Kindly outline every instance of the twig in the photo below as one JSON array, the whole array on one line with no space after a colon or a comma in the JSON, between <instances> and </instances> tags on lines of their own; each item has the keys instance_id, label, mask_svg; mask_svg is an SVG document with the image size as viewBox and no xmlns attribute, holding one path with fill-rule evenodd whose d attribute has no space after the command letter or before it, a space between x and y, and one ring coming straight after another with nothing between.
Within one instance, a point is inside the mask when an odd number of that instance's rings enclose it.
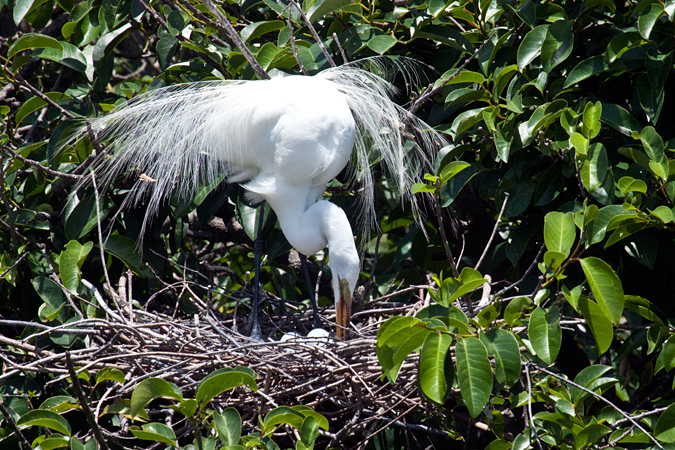
<instances>
[{"instance_id":1,"label":"twig","mask_svg":"<svg viewBox=\"0 0 675 450\"><path fill-rule=\"evenodd\" d=\"M15 80L19 82L19 84L30 91L35 95L39 97L50 105L57 109L60 113L68 118L75 118L75 115L66 110L51 99L34 87L29 83L19 74L14 74Z\"/></svg>"},{"instance_id":2,"label":"twig","mask_svg":"<svg viewBox=\"0 0 675 450\"><path fill-rule=\"evenodd\" d=\"M79 379L74 367L69 351L65 351L67 367L72 381L72 387L76 394L79 403L94 434L96 440L102 450L108 450L107 444L102 434L99 426L90 408L79 381Z\"/></svg>"},{"instance_id":3,"label":"twig","mask_svg":"<svg viewBox=\"0 0 675 450\"><path fill-rule=\"evenodd\" d=\"M517 286L522 283L537 264L538 260L542 253L545 248L545 244L542 244L536 256L533 261L524 274L519 280L504 288L495 294L495 297L499 297L511 289Z\"/></svg>"},{"instance_id":4,"label":"twig","mask_svg":"<svg viewBox=\"0 0 675 450\"><path fill-rule=\"evenodd\" d=\"M529 370L529 362L524 365L526 374L528 394L528 416L530 424L531 429L534 434L538 444L540 450L543 450L543 448L536 429L533 416L532 407L532 392L530 375Z\"/></svg>"},{"instance_id":5,"label":"twig","mask_svg":"<svg viewBox=\"0 0 675 450\"><path fill-rule=\"evenodd\" d=\"M297 52L296 44L295 39L291 16L293 14L289 14L289 16L287 19L287 25L289 29L289 37L291 45L292 52L295 59L303 75L309 75L302 62ZM285 11L289 9L291 5L289 4L285 9Z\"/></svg>"},{"instance_id":6,"label":"twig","mask_svg":"<svg viewBox=\"0 0 675 450\"><path fill-rule=\"evenodd\" d=\"M415 115L422 105L437 93L440 89L444 87L446 83L459 75L471 62L491 39L494 30L481 45L470 57L466 59L460 67L451 75L439 83L437 81L437 85L435 88L433 83L429 85L423 94L413 102L409 110L410 115Z\"/></svg>"},{"instance_id":7,"label":"twig","mask_svg":"<svg viewBox=\"0 0 675 450\"><path fill-rule=\"evenodd\" d=\"M299 12L301 17L307 26L318 45L324 55L331 66L332 67L336 67L336 64L327 50L322 40L319 36L316 30L311 23L300 6L299 6L295 0L290 0L290 4L295 6Z\"/></svg>"},{"instance_id":8,"label":"twig","mask_svg":"<svg viewBox=\"0 0 675 450\"><path fill-rule=\"evenodd\" d=\"M213 0L204 0L204 5L218 20L226 34L235 45L249 63L251 67L260 79L270 79L270 77L264 69L260 65L243 41L235 29L213 2Z\"/></svg>"},{"instance_id":9,"label":"twig","mask_svg":"<svg viewBox=\"0 0 675 450\"><path fill-rule=\"evenodd\" d=\"M332 36L334 41L336 44L339 50L343 60L343 64L347 64L349 62L346 54L340 42L336 33L334 32Z\"/></svg>"},{"instance_id":10,"label":"twig","mask_svg":"<svg viewBox=\"0 0 675 450\"><path fill-rule=\"evenodd\" d=\"M0 404L0 410L6 421L9 426L19 439L21 446L24 450L32 450L32 446L23 434L18 428L10 412L6 408L3 400Z\"/></svg>"},{"instance_id":11,"label":"twig","mask_svg":"<svg viewBox=\"0 0 675 450\"><path fill-rule=\"evenodd\" d=\"M491 246L497 231L507 203L510 194L506 191L504 200L498 216L487 244L486 245L482 254L474 268L474 270L478 270L478 269L484 260Z\"/></svg>"},{"instance_id":12,"label":"twig","mask_svg":"<svg viewBox=\"0 0 675 450\"><path fill-rule=\"evenodd\" d=\"M80 175L66 173L53 170L41 164L40 162L29 159L22 156L8 147L3 147L3 149L9 153L16 159L29 166L35 167L42 172L50 176L63 178L67 179L78 180L83 177Z\"/></svg>"},{"instance_id":13,"label":"twig","mask_svg":"<svg viewBox=\"0 0 675 450\"><path fill-rule=\"evenodd\" d=\"M641 431L660 449L664 450L663 446L639 424L639 422L601 395L587 388L565 378L553 372L541 367L531 364L539 370L547 374L589 394L606 403L616 411L622 415L628 421Z\"/></svg>"}]
</instances>

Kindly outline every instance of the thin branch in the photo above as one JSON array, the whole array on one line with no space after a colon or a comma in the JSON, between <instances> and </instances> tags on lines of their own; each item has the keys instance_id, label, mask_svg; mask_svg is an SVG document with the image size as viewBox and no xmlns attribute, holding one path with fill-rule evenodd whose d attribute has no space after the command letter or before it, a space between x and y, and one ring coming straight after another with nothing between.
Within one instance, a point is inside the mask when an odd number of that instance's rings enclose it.
<instances>
[{"instance_id":1,"label":"thin branch","mask_svg":"<svg viewBox=\"0 0 675 450\"><path fill-rule=\"evenodd\" d=\"M19 439L21 446L24 450L32 450L32 446L25 436L21 432L18 428L10 412L6 408L3 400L0 404L0 410L10 428L16 434Z\"/></svg>"},{"instance_id":2,"label":"thin branch","mask_svg":"<svg viewBox=\"0 0 675 450\"><path fill-rule=\"evenodd\" d=\"M409 110L410 115L415 115L422 105L432 97L445 86L446 83L459 75L471 62L491 39L494 30L490 35L472 55L464 61L464 62L454 73L443 80L434 87L434 83L430 84L423 94L413 102Z\"/></svg>"},{"instance_id":3,"label":"thin branch","mask_svg":"<svg viewBox=\"0 0 675 450\"><path fill-rule=\"evenodd\" d=\"M553 372L541 367L532 364L538 370L547 374L574 387L583 391L593 396L609 405L612 408L623 416L628 421L641 431L660 449L664 450L663 446L650 434L649 434L645 428L641 426L639 422L601 395L587 388L565 378Z\"/></svg>"},{"instance_id":4,"label":"thin branch","mask_svg":"<svg viewBox=\"0 0 675 450\"><path fill-rule=\"evenodd\" d=\"M14 74L15 80L22 86L58 110L60 113L68 118L75 118L75 115L66 110L51 99L38 90L25 80L22 76L18 74Z\"/></svg>"},{"instance_id":5,"label":"thin branch","mask_svg":"<svg viewBox=\"0 0 675 450\"><path fill-rule=\"evenodd\" d=\"M218 20L221 26L220 29L223 30L249 63L251 67L260 79L270 79L269 75L260 65L229 21L212 1L214 0L204 0L204 5Z\"/></svg>"},{"instance_id":6,"label":"thin branch","mask_svg":"<svg viewBox=\"0 0 675 450\"><path fill-rule=\"evenodd\" d=\"M291 14L290 13L287 19L287 25L289 29L290 40L292 52L295 59L303 75L309 75L302 62L297 52L296 42L291 18ZM291 5L289 4L285 10L288 10Z\"/></svg>"},{"instance_id":7,"label":"thin branch","mask_svg":"<svg viewBox=\"0 0 675 450\"><path fill-rule=\"evenodd\" d=\"M499 297L511 289L517 286L522 283L537 264L538 261L545 248L545 244L542 244L536 256L533 261L524 274L519 280L508 286L504 288L495 294L495 297Z\"/></svg>"},{"instance_id":8,"label":"thin branch","mask_svg":"<svg viewBox=\"0 0 675 450\"><path fill-rule=\"evenodd\" d=\"M478 270L478 269L484 260L491 246L497 231L507 203L510 194L506 191L504 200L498 216L487 244L486 245L482 254L474 268L474 270Z\"/></svg>"},{"instance_id":9,"label":"thin branch","mask_svg":"<svg viewBox=\"0 0 675 450\"><path fill-rule=\"evenodd\" d=\"M529 362L524 365L526 374L527 381L528 397L528 416L531 428L534 434L538 444L540 450L543 450L543 448L536 429L533 416L532 407L532 392L530 375L529 370Z\"/></svg>"},{"instance_id":10,"label":"thin branch","mask_svg":"<svg viewBox=\"0 0 675 450\"><path fill-rule=\"evenodd\" d=\"M336 67L336 64L327 50L322 40L319 36L316 30L311 23L305 14L302 9L295 0L290 0L290 4L294 5L299 12L301 17L307 26L318 45L324 55L331 66L332 67Z\"/></svg>"},{"instance_id":11,"label":"thin branch","mask_svg":"<svg viewBox=\"0 0 675 450\"><path fill-rule=\"evenodd\" d=\"M349 62L346 54L340 42L336 33L334 32L332 36L334 41L336 44L339 50L343 60L343 64L347 64Z\"/></svg>"},{"instance_id":12,"label":"thin branch","mask_svg":"<svg viewBox=\"0 0 675 450\"><path fill-rule=\"evenodd\" d=\"M22 156L8 147L4 147L4 150L8 152L11 156L25 164L29 166L35 167L42 172L50 176L63 178L75 180L79 180L83 176L61 172L53 170L41 164L40 162L29 159Z\"/></svg>"},{"instance_id":13,"label":"thin branch","mask_svg":"<svg viewBox=\"0 0 675 450\"><path fill-rule=\"evenodd\" d=\"M101 430L89 406L81 386L70 355L70 352L65 351L67 367L72 381L72 387L76 394L79 403L94 434L96 440L102 450L109 450L106 441L101 432Z\"/></svg>"}]
</instances>

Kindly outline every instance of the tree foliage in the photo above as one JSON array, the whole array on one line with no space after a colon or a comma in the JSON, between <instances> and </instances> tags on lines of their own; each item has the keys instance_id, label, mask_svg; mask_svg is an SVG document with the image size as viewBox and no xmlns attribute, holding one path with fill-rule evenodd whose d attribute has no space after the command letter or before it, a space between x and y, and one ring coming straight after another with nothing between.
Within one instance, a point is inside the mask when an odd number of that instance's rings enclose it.
<instances>
[{"instance_id":1,"label":"tree foliage","mask_svg":"<svg viewBox=\"0 0 675 450\"><path fill-rule=\"evenodd\" d=\"M378 173L377 198L381 236L367 238L361 282L375 300L394 288L428 285L427 305L414 315L392 317L379 327L376 350L385 381L394 383L406 359L419 357L418 383L431 409L412 413L406 418L444 431L444 438L412 430L414 439L387 430L373 448L445 446L451 439L464 439L471 448L667 448L675 442L675 411L672 407L675 363L674 280L675 133L672 122L675 1L394 0L234 1L218 4L218 11L196 0L0 0L2 32L0 113L3 119L0 212L0 325L3 354L26 353L25 343L47 350L80 348L88 344L83 336L57 333L21 341L32 332L27 322L57 326L105 315L95 285L114 299L112 281L127 277L137 302L194 313L190 295L165 288L173 277L192 281L195 297L211 300L215 308L228 315L239 308L229 293L249 287L245 273L252 271L251 241L257 212L234 185L205 186L197 198L164 205L137 249L143 206L119 210L130 182L143 174L131 173L106 193L89 186L67 195L102 148L93 135L60 153L60 142L87 118L106 113L137 95L163 86L202 80L254 79L262 76L246 57L247 50L264 71L313 74L330 66L377 55L414 58L417 78L393 77L401 92L397 100L446 135L450 144L432 156L434 168L412 190L429 201L423 230L400 204L386 173ZM34 389L49 376L21 370L18 375L0 376L3 399L0 441L17 445L22 430L43 428L31 435L42 448L96 448L96 439L71 438L72 393ZM206 391L206 380L189 399L177 387L159 395L146 392L147 402L160 397L173 398L171 408L193 421L194 429L215 429L204 448L241 445L276 448L268 437L282 422L297 430L296 448L312 448L325 418L300 407L279 407L256 423L260 434L243 436L237 410L207 411L209 403L221 390ZM270 214L264 232L268 256L262 275L265 290L305 307L306 289L293 269L288 245ZM135 438L178 445L175 431L157 421L130 429ZM358 206L338 178L331 184L329 194L355 222ZM168 388L150 377L126 401L134 416L145 411L140 391ZM254 388L255 377L242 368L234 382ZM110 382L124 383L124 375L111 369L97 372ZM418 300L407 291L395 300L412 304ZM3 373L15 369L3 355Z\"/></svg>"}]
</instances>

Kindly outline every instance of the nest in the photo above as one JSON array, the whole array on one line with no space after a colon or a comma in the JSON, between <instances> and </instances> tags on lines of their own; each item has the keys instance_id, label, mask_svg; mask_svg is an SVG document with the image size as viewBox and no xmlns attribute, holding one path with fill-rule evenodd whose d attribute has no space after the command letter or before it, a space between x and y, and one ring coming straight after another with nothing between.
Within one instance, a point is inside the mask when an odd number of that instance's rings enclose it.
<instances>
[{"instance_id":1,"label":"nest","mask_svg":"<svg viewBox=\"0 0 675 450\"><path fill-rule=\"evenodd\" d=\"M328 418L331 428L316 442L319 449L328 445L346 448L364 448L370 439L390 425L446 434L409 420L412 412L434 413L420 396L417 385L417 357L413 355L404 363L395 384L382 380L382 371L376 355L376 334L380 324L393 315L414 314L424 303L408 304L374 301L365 303L352 319L354 329L348 341L324 340L319 342L300 338L280 343L277 325L279 318L267 317L262 319L263 335L276 337L265 342L256 341L237 331L246 328L247 317L222 317L202 305L198 314L180 317L137 309L130 311L121 304L116 308L108 307L93 286L89 285L106 314L106 319L83 319L61 327L17 322L13 324L33 327L34 333L20 341L0 336L2 343L13 347L18 351L0 354L5 365L0 381L25 373L38 372L51 374L49 384L61 382L68 376L66 353L52 353L32 344L49 335L67 334L84 335L82 348L70 350L70 356L77 370L95 372L105 367L119 368L126 376L125 384L109 383L99 400L89 406L97 413L129 396L138 383L150 377L160 377L179 386L186 397L193 396L197 384L209 373L224 367L247 366L259 374L257 392L243 387L229 391L213 400L222 407L237 407L249 432L257 429L259 416L278 406L307 405ZM312 314L294 314L293 321L301 327L311 328ZM320 312L327 325L334 320L334 310L326 309Z\"/></svg>"}]
</instances>

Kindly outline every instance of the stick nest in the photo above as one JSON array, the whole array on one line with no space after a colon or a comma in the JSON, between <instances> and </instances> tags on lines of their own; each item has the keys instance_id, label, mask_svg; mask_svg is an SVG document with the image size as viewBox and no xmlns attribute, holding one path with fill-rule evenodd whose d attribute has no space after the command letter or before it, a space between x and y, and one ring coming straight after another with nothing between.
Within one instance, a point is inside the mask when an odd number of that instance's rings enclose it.
<instances>
[{"instance_id":1,"label":"stick nest","mask_svg":"<svg viewBox=\"0 0 675 450\"><path fill-rule=\"evenodd\" d=\"M249 430L257 427L258 417L277 406L307 405L328 418L331 428L324 438L329 445L363 448L369 439L386 426L403 423L399 420L413 411L428 410L429 406L420 396L416 382L417 360L412 356L404 362L395 385L381 380L382 370L376 355L376 334L380 324L393 315L411 314L421 306L369 301L352 319L354 331L347 342L339 342L334 339L319 341L303 338L280 342L279 318L265 317L262 321L263 336L269 336L266 342L255 341L236 330L246 329L246 317L221 317L206 307L193 316L173 317L169 314L134 309L132 314L122 305L115 311L106 306L107 319L82 319L66 326L53 327L37 324L35 333L21 341L0 337L18 350L2 355L5 368L0 381L21 373L38 372L52 374L52 384L64 380L68 375L65 353L53 353L34 346L34 342L60 333L84 335L83 344L69 351L78 371L96 372L105 367L115 367L125 374L126 384L111 383L98 402L90 407L97 412L129 396L138 383L150 377L159 377L178 385L186 397L192 397L199 381L215 370L227 367L246 366L259 373L257 392L241 386L212 400L221 406L237 408ZM312 316L307 313L292 316L297 328L311 329ZM334 310L321 310L325 329L334 323Z\"/></svg>"}]
</instances>

